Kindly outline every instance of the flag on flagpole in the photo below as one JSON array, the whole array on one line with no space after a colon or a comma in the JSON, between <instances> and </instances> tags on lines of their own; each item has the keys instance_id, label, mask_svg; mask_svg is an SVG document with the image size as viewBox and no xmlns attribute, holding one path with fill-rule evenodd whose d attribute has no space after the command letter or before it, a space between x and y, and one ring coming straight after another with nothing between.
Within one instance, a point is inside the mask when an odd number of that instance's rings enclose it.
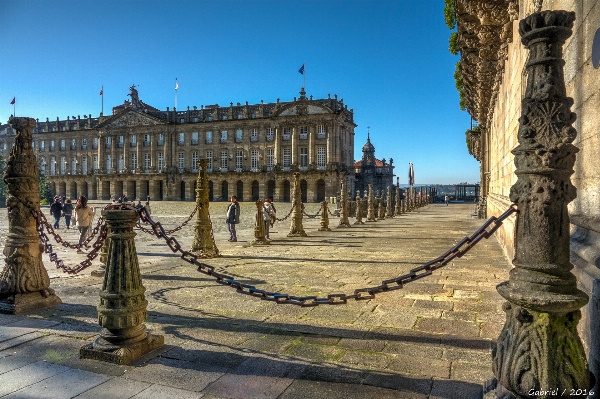
<instances>
[{"instance_id":1,"label":"flag on flagpole","mask_svg":"<svg viewBox=\"0 0 600 399\"><path fill-rule=\"evenodd\" d=\"M304 63L299 70L299 73L303 75L304 75L305 65Z\"/></svg>"},{"instance_id":2,"label":"flag on flagpole","mask_svg":"<svg viewBox=\"0 0 600 399\"><path fill-rule=\"evenodd\" d=\"M102 97L103 93L103 89L101 89L99 93L99 95L101 95Z\"/></svg>"},{"instance_id":3,"label":"flag on flagpole","mask_svg":"<svg viewBox=\"0 0 600 399\"><path fill-rule=\"evenodd\" d=\"M177 90L179 86L178 85L178 81L176 77L176 81L175 90Z\"/></svg>"},{"instance_id":4,"label":"flag on flagpole","mask_svg":"<svg viewBox=\"0 0 600 399\"><path fill-rule=\"evenodd\" d=\"M11 100L10 104L13 105L16 103L16 97L13 97L12 102Z\"/></svg>"}]
</instances>

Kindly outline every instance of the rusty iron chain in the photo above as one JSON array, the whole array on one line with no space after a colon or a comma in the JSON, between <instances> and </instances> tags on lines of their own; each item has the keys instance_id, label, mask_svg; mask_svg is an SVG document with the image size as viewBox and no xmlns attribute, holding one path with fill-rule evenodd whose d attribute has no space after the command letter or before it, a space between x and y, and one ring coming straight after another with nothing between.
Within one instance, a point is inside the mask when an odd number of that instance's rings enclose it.
<instances>
[{"instance_id":1,"label":"rusty iron chain","mask_svg":"<svg viewBox=\"0 0 600 399\"><path fill-rule=\"evenodd\" d=\"M154 223L144 211L144 207L138 211L141 217L146 219L152 226L157 236L165 239L167 244L172 251L181 253L181 259L198 267L197 271L215 278L217 283L229 286L236 289L241 294L258 297L263 300L271 301L280 304L290 304L305 307L312 307L322 305L333 305L346 304L348 300L364 300L373 299L379 293L392 291L403 288L407 284L432 274L432 272L446 265L455 258L459 258L464 255L483 238L487 239L502 225L503 221L518 210L516 205L512 204L503 214L498 217L493 216L488 220L472 235L464 238L444 254L411 270L406 274L387 280L382 281L381 285L357 289L350 295L344 293L336 294L330 294L325 297L309 296L296 296L283 293L265 291L248 284L237 281L231 276L217 272L214 266L199 262L197 259L202 257L187 251L182 251L180 245L174 237L167 237L159 223Z\"/></svg>"},{"instance_id":2,"label":"rusty iron chain","mask_svg":"<svg viewBox=\"0 0 600 399\"><path fill-rule=\"evenodd\" d=\"M167 246L174 252L181 252L181 258L191 263L201 264L196 260L200 258L204 259L209 258L219 257L221 256L215 242L213 231L210 231L211 239L216 252L215 254L198 254L188 251L183 251L178 241L173 237L168 237L167 233L162 226L160 222L156 222L152 220L149 213L145 207L136 209L141 220L145 223L150 224L151 228L151 231L156 237L165 239ZM191 262L187 259L193 259L193 262ZM210 221L210 213L208 216Z\"/></svg>"},{"instance_id":3,"label":"rusty iron chain","mask_svg":"<svg viewBox=\"0 0 600 399\"><path fill-rule=\"evenodd\" d=\"M187 219L179 226L171 230L165 231L165 234L169 235L180 230L188 224L201 206L201 205L202 204L198 203ZM144 232L148 234L154 235L153 231L144 227L139 223L138 222L135 226Z\"/></svg>"},{"instance_id":4,"label":"rusty iron chain","mask_svg":"<svg viewBox=\"0 0 600 399\"><path fill-rule=\"evenodd\" d=\"M52 235L55 241L65 247L73 249L80 249L83 247L88 248L88 245L100 230L103 224L104 220L101 216L97 222L95 227L92 229L90 234L82 244L72 244L66 241L58 234L56 232L52 225L48 222L46 217L44 213L40 211L40 224L38 227L38 231L40 226L45 227L48 234ZM37 212L29 208L29 209L33 216L37 220Z\"/></svg>"},{"instance_id":5,"label":"rusty iron chain","mask_svg":"<svg viewBox=\"0 0 600 399\"><path fill-rule=\"evenodd\" d=\"M304 209L304 207L302 207L302 212L304 216L308 216L307 217L312 219L318 217L320 214L323 208L323 205L321 205L321 206L317 212L317 213L313 215L309 215Z\"/></svg>"}]
</instances>

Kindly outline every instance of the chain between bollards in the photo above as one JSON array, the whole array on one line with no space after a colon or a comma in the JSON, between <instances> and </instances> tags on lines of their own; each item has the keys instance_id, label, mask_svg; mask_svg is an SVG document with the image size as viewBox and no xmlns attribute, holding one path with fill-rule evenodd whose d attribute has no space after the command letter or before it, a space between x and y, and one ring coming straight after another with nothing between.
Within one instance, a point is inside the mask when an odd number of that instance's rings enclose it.
<instances>
[{"instance_id":1,"label":"chain between bollards","mask_svg":"<svg viewBox=\"0 0 600 399\"><path fill-rule=\"evenodd\" d=\"M179 226L171 230L165 231L165 234L171 234L180 230L188 224L201 206L202 205L198 204L196 206L187 219ZM138 228L142 231L148 234L154 235L153 231L144 227L139 223L137 223L136 226Z\"/></svg>"}]
</instances>

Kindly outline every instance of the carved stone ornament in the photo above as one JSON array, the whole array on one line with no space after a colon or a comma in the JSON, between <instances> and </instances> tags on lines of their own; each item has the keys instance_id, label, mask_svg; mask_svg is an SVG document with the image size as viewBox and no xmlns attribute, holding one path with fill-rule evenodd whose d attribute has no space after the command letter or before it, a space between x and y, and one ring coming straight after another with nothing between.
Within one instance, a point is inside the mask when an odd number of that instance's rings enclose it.
<instances>
[{"instance_id":1,"label":"carved stone ornament","mask_svg":"<svg viewBox=\"0 0 600 399\"><path fill-rule=\"evenodd\" d=\"M329 217L328 212L329 212L328 208L327 204L328 205L327 201L323 201L321 204L322 206L321 210L320 227L317 231L332 231L329 227Z\"/></svg>"},{"instance_id":2,"label":"carved stone ornament","mask_svg":"<svg viewBox=\"0 0 600 399\"><path fill-rule=\"evenodd\" d=\"M505 306L507 320L493 354L493 369L499 383L498 398L520 398L531 397L527 392L549 389L568 392L572 389L590 389L591 379L583 346L576 331L581 309L588 301L587 295L578 289L576 278L571 272L569 218L567 206L576 196L576 191L570 180L578 150L572 143L577 134L572 125L577 115L569 110L574 101L566 96L563 69L562 46L571 33L576 13L563 11L544 11L531 15L520 22L519 31L523 43L529 50L529 61L527 65L527 89L523 100L518 136L519 144L514 150L517 180L511 189L510 199L518 205L515 240L515 257L509 281L498 285L497 290L508 302ZM548 395L542 397L558 397L561 395Z\"/></svg>"},{"instance_id":3,"label":"carved stone ornament","mask_svg":"<svg viewBox=\"0 0 600 399\"><path fill-rule=\"evenodd\" d=\"M290 231L287 236L290 237L298 237L296 236L306 237L307 235L304 230L302 221L303 217L303 205L301 201L300 177L300 173L294 173L293 201L291 218Z\"/></svg>"},{"instance_id":4,"label":"carved stone ornament","mask_svg":"<svg viewBox=\"0 0 600 399\"><path fill-rule=\"evenodd\" d=\"M213 256L219 256L219 251L213 239L213 230L212 223L209 212L209 181L207 173L208 160L203 158L198 160L198 173L196 193L196 202L199 207L197 211L197 217L194 227L195 233L192 245L192 252Z\"/></svg>"},{"instance_id":5,"label":"carved stone ornament","mask_svg":"<svg viewBox=\"0 0 600 399\"><path fill-rule=\"evenodd\" d=\"M256 200L255 203L257 209L255 215L254 240L250 243L253 245L269 245L272 243L266 237L266 233L264 217L264 200Z\"/></svg>"},{"instance_id":6,"label":"carved stone ornament","mask_svg":"<svg viewBox=\"0 0 600 399\"><path fill-rule=\"evenodd\" d=\"M346 188L346 179L344 176L341 180L340 206L341 204L339 223L337 227L351 227L348 217L348 198Z\"/></svg>"},{"instance_id":7,"label":"carved stone ornament","mask_svg":"<svg viewBox=\"0 0 600 399\"><path fill-rule=\"evenodd\" d=\"M373 191L373 185L369 183L368 187L367 208L367 222L374 222L376 221L375 208L375 203Z\"/></svg>"},{"instance_id":8,"label":"carved stone ornament","mask_svg":"<svg viewBox=\"0 0 600 399\"><path fill-rule=\"evenodd\" d=\"M0 313L17 314L60 304L61 300L50 287L50 279L42 261L43 246L36 229L36 222L30 210L40 211L39 171L36 157L32 148L32 130L36 125L34 118L12 117L8 122L16 131L15 144L11 150L3 177L7 188L7 206L9 227L4 250L5 265L0 275Z\"/></svg>"}]
</instances>

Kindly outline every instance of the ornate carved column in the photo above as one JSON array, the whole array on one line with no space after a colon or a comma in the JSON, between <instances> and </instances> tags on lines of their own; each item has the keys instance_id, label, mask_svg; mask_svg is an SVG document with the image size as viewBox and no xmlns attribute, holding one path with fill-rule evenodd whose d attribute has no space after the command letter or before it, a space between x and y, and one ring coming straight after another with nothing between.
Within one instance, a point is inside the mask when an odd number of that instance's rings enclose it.
<instances>
[{"instance_id":1,"label":"ornate carved column","mask_svg":"<svg viewBox=\"0 0 600 399\"><path fill-rule=\"evenodd\" d=\"M396 187L395 192L395 203L394 216L400 216L402 212L402 207L400 195L400 191L399 187Z\"/></svg>"},{"instance_id":2,"label":"ornate carved column","mask_svg":"<svg viewBox=\"0 0 600 399\"><path fill-rule=\"evenodd\" d=\"M292 212L291 219L290 231L287 236L290 237L302 236L303 237L307 236L303 228L302 220L303 216L302 209L303 211L303 205L301 201L300 174L294 172L293 202L293 208Z\"/></svg>"},{"instance_id":3,"label":"ornate carved column","mask_svg":"<svg viewBox=\"0 0 600 399\"><path fill-rule=\"evenodd\" d=\"M329 217L328 212L327 201L324 201L320 204L322 204L321 212L320 225L321 227L317 230L320 231L332 231L329 227Z\"/></svg>"},{"instance_id":4,"label":"ornate carved column","mask_svg":"<svg viewBox=\"0 0 600 399\"><path fill-rule=\"evenodd\" d=\"M99 337L92 343L84 345L80 350L80 357L93 359L120 364L126 364L143 355L162 346L164 342L163 336L150 334L143 324L147 316L147 301L145 297L145 288L142 282L134 240L133 228L139 216L132 205L115 205L113 209L102 210L102 214L110 228L110 242L106 272L100 296L100 303L98 307L98 319L102 330Z\"/></svg>"},{"instance_id":5,"label":"ornate carved column","mask_svg":"<svg viewBox=\"0 0 600 399\"><path fill-rule=\"evenodd\" d=\"M571 126L577 115L569 110L574 101L566 96L563 72L562 45L571 34L575 13L563 11L545 11L531 15L520 22L519 31L523 43L529 50L526 97L522 100L522 113L518 135L519 144L514 150L517 181L511 188L510 198L518 207L514 268L510 273L510 280L497 286L497 290L507 301L504 306L507 319L493 352L493 371L499 383L496 395L500 398L529 398L531 391L550 390L554 392L535 397L554 398L573 389L590 389L591 381L583 346L576 331L581 314L579 309L589 301L587 295L578 289L575 276L571 273L568 205L576 196L576 191L570 180L578 149L572 143L576 136L576 130Z\"/></svg>"},{"instance_id":6,"label":"ornate carved column","mask_svg":"<svg viewBox=\"0 0 600 399\"><path fill-rule=\"evenodd\" d=\"M392 201L391 186L388 186L387 188L386 201L386 217L392 218L393 217L392 208Z\"/></svg>"},{"instance_id":7,"label":"ornate carved column","mask_svg":"<svg viewBox=\"0 0 600 399\"><path fill-rule=\"evenodd\" d=\"M340 205L341 206L340 211L340 216L339 221L338 228L343 227L351 227L348 217L348 198L346 188L346 177L342 176L341 182Z\"/></svg>"},{"instance_id":8,"label":"ornate carved column","mask_svg":"<svg viewBox=\"0 0 600 399\"><path fill-rule=\"evenodd\" d=\"M31 146L32 140L32 129L37 125L33 118L19 117L12 117L8 122L17 132L14 145L9 156L3 178L7 188L7 206L9 227L4 250L5 260L5 265L0 276L0 313L16 314L47 307L54 306L61 303L60 299L49 286L50 280L42 261L43 246L36 229L36 221L31 213L30 209L40 212L39 172L36 158Z\"/></svg>"},{"instance_id":9,"label":"ornate carved column","mask_svg":"<svg viewBox=\"0 0 600 399\"><path fill-rule=\"evenodd\" d=\"M265 228L264 221L263 209L264 201L260 200L256 200L255 204L257 208L255 216L254 240L250 243L253 245L270 245L271 241L266 239L266 232Z\"/></svg>"},{"instance_id":10,"label":"ornate carved column","mask_svg":"<svg viewBox=\"0 0 600 399\"><path fill-rule=\"evenodd\" d=\"M354 223L355 225L360 224L365 224L362 220L363 216L363 202L361 199L359 190L357 190L356 195L356 220Z\"/></svg>"},{"instance_id":11,"label":"ornate carved column","mask_svg":"<svg viewBox=\"0 0 600 399\"><path fill-rule=\"evenodd\" d=\"M373 187L372 183L368 185L367 214L367 222L375 222L376 220L374 204Z\"/></svg>"},{"instance_id":12,"label":"ornate carved column","mask_svg":"<svg viewBox=\"0 0 600 399\"><path fill-rule=\"evenodd\" d=\"M213 256L219 256L219 251L214 241L212 224L209 213L209 182L207 172L208 160L204 158L198 159L198 173L196 193L196 202L199 207L197 213L197 218L194 226L195 234L192 246L192 251L195 252Z\"/></svg>"}]
</instances>

